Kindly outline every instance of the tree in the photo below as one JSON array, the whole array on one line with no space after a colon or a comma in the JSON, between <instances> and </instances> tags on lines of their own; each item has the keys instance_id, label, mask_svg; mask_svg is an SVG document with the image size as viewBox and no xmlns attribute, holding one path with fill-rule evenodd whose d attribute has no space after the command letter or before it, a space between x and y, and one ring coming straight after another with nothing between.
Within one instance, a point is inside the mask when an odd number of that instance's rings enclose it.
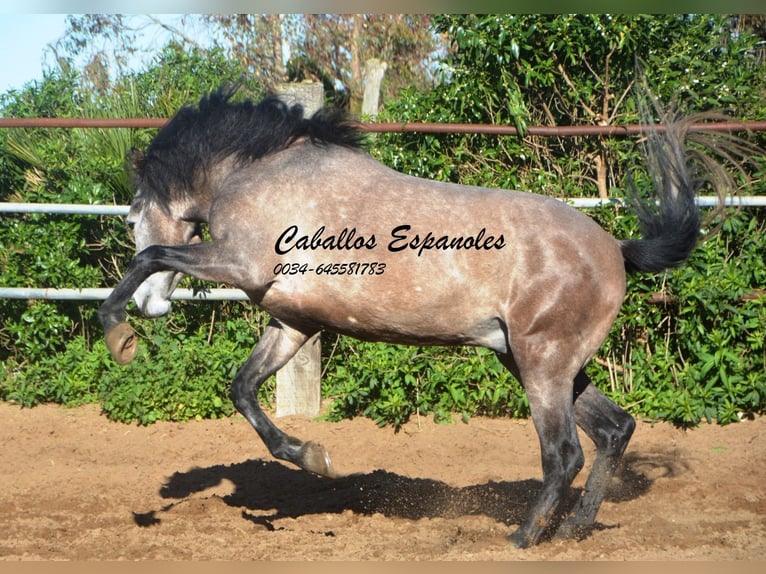
<instances>
[{"instance_id":1,"label":"tree","mask_svg":"<svg viewBox=\"0 0 766 574\"><path fill-rule=\"evenodd\" d=\"M357 112L361 109L365 63L374 58L384 61L387 66L383 87L383 100L395 98L402 89L413 87L417 89L429 89L434 84L433 67L435 58L443 52L440 42L440 36L434 34L430 26L431 17L396 14L356 14L347 16L333 15L306 15L302 17L305 27L299 35L302 39L296 47L296 56L293 60L293 77L298 79L314 70L319 79L334 86L350 100L350 108Z\"/></svg>"},{"instance_id":2,"label":"tree","mask_svg":"<svg viewBox=\"0 0 766 574\"><path fill-rule=\"evenodd\" d=\"M322 14L290 15L262 14L216 14L186 15L176 24L150 15L129 17L118 15L89 14L69 18L69 28L56 49L61 65L81 67L96 86L103 86L108 75L119 76L125 73L131 58L137 55L138 38L152 36L152 31L162 30L182 46L192 46L199 50L222 49L240 64L243 74L254 77L270 90L282 81L311 79L323 82L329 94L358 113L362 100L364 63L371 58L379 58L387 63L387 73L383 87L384 97L393 97L404 87L414 85L420 88L431 87L433 80L433 62L443 51L440 35L433 34L429 16L369 14L339 15Z\"/></svg>"},{"instance_id":3,"label":"tree","mask_svg":"<svg viewBox=\"0 0 766 574\"><path fill-rule=\"evenodd\" d=\"M754 54L758 38L744 32L734 33L732 20L722 16L698 15L442 15L433 18L436 31L447 36L452 51L445 65L450 79L425 94L413 89L387 108L389 118L398 121L472 122L516 125L523 134L526 125L617 125L639 121L633 93L637 62L643 63L650 89L666 104L674 101L687 111L719 110L737 118L764 117L763 69ZM619 161L635 148L631 142L593 138L559 138L489 141L479 136L404 137L399 140L421 148L415 153L407 153L393 159L407 169L432 177L471 182L494 178L493 183L505 187L531 186L556 195L609 195L609 188L620 188L624 174L618 169Z\"/></svg>"}]
</instances>

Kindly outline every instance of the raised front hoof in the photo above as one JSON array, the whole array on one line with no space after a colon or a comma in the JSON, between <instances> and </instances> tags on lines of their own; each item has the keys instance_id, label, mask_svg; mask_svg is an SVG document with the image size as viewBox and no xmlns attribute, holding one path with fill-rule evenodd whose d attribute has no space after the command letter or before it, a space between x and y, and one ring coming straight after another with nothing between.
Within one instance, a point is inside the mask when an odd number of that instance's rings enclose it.
<instances>
[{"instance_id":1,"label":"raised front hoof","mask_svg":"<svg viewBox=\"0 0 766 574\"><path fill-rule=\"evenodd\" d=\"M301 447L299 451L297 464L305 470L325 477L332 478L336 477L331 460L327 451L322 445L312 442L306 442Z\"/></svg>"},{"instance_id":2,"label":"raised front hoof","mask_svg":"<svg viewBox=\"0 0 766 574\"><path fill-rule=\"evenodd\" d=\"M125 365L131 362L135 356L137 349L138 343L135 332L127 322L122 322L117 324L106 332L105 337L105 342L112 356L117 363L121 365Z\"/></svg>"}]
</instances>

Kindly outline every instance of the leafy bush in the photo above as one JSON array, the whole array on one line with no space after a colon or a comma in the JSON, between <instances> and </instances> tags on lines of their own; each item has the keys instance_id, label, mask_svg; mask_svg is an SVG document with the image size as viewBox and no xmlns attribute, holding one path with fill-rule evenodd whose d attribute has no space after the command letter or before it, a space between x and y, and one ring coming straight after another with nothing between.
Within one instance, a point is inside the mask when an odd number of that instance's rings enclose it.
<instances>
[{"instance_id":1,"label":"leafy bush","mask_svg":"<svg viewBox=\"0 0 766 574\"><path fill-rule=\"evenodd\" d=\"M120 369L110 368L101 376L99 396L103 410L112 419L127 422L136 421L144 425L160 420L172 420L181 421L196 418L219 418L233 414L233 407L229 397L229 383L249 354L250 349L238 346L234 341L219 337L209 344L204 335L187 336L183 333L171 334L161 330L162 324L145 339L147 344L140 350L132 363Z\"/></svg>"},{"instance_id":2,"label":"leafy bush","mask_svg":"<svg viewBox=\"0 0 766 574\"><path fill-rule=\"evenodd\" d=\"M72 406L99 401L105 414L112 420L148 424L158 420L182 421L197 418L218 418L232 414L233 407L229 398L229 383L248 356L255 342L253 325L245 318L227 319L211 341L210 332L204 331L188 334L178 325L167 319L143 322L142 345L134 361L126 367L116 367L101 338L89 345L82 336L72 337L61 352L49 353L26 365L19 365L15 369L8 361L0 386L0 399L15 402L27 408L47 401ZM270 403L274 391L274 380L261 387L261 400Z\"/></svg>"},{"instance_id":3,"label":"leafy bush","mask_svg":"<svg viewBox=\"0 0 766 574\"><path fill-rule=\"evenodd\" d=\"M596 382L618 401L629 405L634 412L653 418L671 421L680 425L693 425L704 419L726 423L763 412L766 407L766 381L762 375L766 370L766 298L763 287L766 276L762 256L766 249L766 234L759 210L729 213L720 232L699 247L686 265L663 276L653 278L633 277L629 278L628 293L622 311L599 355L589 371ZM664 302L659 304L649 302L655 293L660 293Z\"/></svg>"},{"instance_id":4,"label":"leafy bush","mask_svg":"<svg viewBox=\"0 0 766 574\"><path fill-rule=\"evenodd\" d=\"M454 412L464 420L473 415L524 417L529 413L527 399L520 385L500 363L494 353L482 348L422 347L360 342L341 337L326 336L324 340L326 361L323 395L334 399L327 416L331 421L363 415L382 425L391 424L398 428L416 414L433 415L437 421L450 421Z\"/></svg>"},{"instance_id":5,"label":"leafy bush","mask_svg":"<svg viewBox=\"0 0 766 574\"><path fill-rule=\"evenodd\" d=\"M103 343L99 341L92 346L86 344L82 337L76 337L70 340L63 351L56 353L49 353L5 376L0 384L0 398L28 407L47 402L51 402L69 406L75 406L96 402L99 397L99 381L102 375L111 368L111 360Z\"/></svg>"}]
</instances>

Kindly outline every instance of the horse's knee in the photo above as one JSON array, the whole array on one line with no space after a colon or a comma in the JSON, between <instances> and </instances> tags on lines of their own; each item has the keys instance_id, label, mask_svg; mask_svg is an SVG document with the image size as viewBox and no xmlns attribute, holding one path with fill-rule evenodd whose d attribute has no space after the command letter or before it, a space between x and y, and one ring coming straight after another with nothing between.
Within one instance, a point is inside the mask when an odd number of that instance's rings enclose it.
<instances>
[{"instance_id":1,"label":"horse's knee","mask_svg":"<svg viewBox=\"0 0 766 574\"><path fill-rule=\"evenodd\" d=\"M241 377L237 377L231 382L230 395L231 399L240 414L258 404L252 388L248 381Z\"/></svg>"},{"instance_id":2,"label":"horse's knee","mask_svg":"<svg viewBox=\"0 0 766 574\"><path fill-rule=\"evenodd\" d=\"M624 413L625 416L622 419L619 424L620 431L619 432L622 441L626 444L631 438L635 430L636 426L636 422L634 418L630 415L628 413Z\"/></svg>"},{"instance_id":3,"label":"horse's knee","mask_svg":"<svg viewBox=\"0 0 766 574\"><path fill-rule=\"evenodd\" d=\"M603 426L600 430L601 440L597 442L597 447L609 456L620 457L627 446L633 434L636 427L635 419L625 411L621 411L621 416Z\"/></svg>"},{"instance_id":4,"label":"horse's knee","mask_svg":"<svg viewBox=\"0 0 766 574\"><path fill-rule=\"evenodd\" d=\"M575 401L574 410L577 423L595 443L599 451L610 456L620 456L626 447L632 436L636 426L634 418L628 413L606 397L592 385L588 384Z\"/></svg>"},{"instance_id":5,"label":"horse's knee","mask_svg":"<svg viewBox=\"0 0 766 574\"><path fill-rule=\"evenodd\" d=\"M532 413L540 443L544 480L549 482L553 488L563 488L568 487L572 480L584 466L585 459L578 435L574 415L569 405L563 404L563 399L558 408L548 405Z\"/></svg>"},{"instance_id":6,"label":"horse's knee","mask_svg":"<svg viewBox=\"0 0 766 574\"><path fill-rule=\"evenodd\" d=\"M585 463L585 459L583 451L580 445L579 441L575 441L570 452L567 452L563 458L563 462L565 474L565 478L567 485L571 484L576 475L581 471Z\"/></svg>"},{"instance_id":7,"label":"horse's knee","mask_svg":"<svg viewBox=\"0 0 766 574\"><path fill-rule=\"evenodd\" d=\"M543 453L543 467L544 479L560 483L562 489L566 489L571 483L574 478L584 466L585 459L583 451L579 442L576 437L565 437L558 441L551 442L547 447Z\"/></svg>"}]
</instances>

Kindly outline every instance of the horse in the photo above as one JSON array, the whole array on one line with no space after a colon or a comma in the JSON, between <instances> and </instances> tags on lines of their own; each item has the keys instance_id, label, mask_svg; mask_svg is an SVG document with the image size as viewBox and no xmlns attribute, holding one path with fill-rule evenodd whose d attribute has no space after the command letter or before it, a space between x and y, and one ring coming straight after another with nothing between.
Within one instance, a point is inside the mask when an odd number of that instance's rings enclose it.
<instances>
[{"instance_id":1,"label":"horse","mask_svg":"<svg viewBox=\"0 0 766 574\"><path fill-rule=\"evenodd\" d=\"M688 163L687 122L676 118L648 134L644 150L654 177L651 197L632 196L643 235L618 241L586 215L562 201L529 192L485 188L413 177L387 167L366 153L362 128L345 114L328 106L306 118L302 108L269 96L257 102L233 98L235 90L221 88L180 109L142 152L135 150L129 161L136 190L127 219L137 251L118 285L98 309L107 345L119 365L132 361L138 340L125 318L131 298L144 316L159 317L171 311L170 296L183 275L233 285L271 317L254 349L231 383L231 398L274 457L326 478L336 474L325 447L287 435L262 411L257 398L260 385L289 361L304 343L323 330L364 340L417 345L464 345L488 347L523 385L540 445L543 477L541 491L509 541L522 549L539 543L585 462L576 427L580 427L598 449L581 497L560 519L555 537L580 539L590 533L607 488L635 428L634 418L595 387L584 370L613 325L626 293L626 273L656 273L683 264L694 248L702 227L695 199L700 184ZM200 225L207 225L209 237L203 240Z\"/></svg>"}]
</instances>

